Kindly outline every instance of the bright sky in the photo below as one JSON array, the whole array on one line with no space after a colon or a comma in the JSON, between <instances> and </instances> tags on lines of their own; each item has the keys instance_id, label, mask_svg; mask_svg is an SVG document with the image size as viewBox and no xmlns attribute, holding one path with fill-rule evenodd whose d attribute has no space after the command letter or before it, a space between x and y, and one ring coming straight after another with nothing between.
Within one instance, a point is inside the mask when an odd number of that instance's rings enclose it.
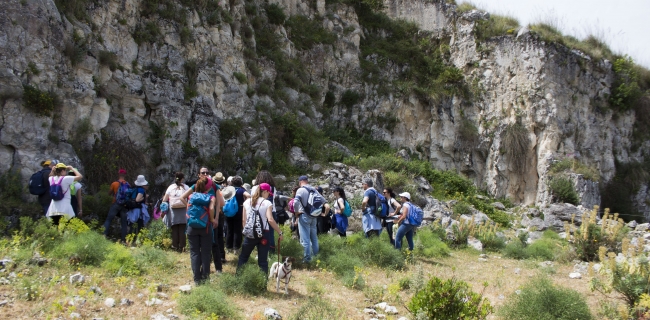
<instances>
[{"instance_id":1,"label":"bright sky","mask_svg":"<svg viewBox=\"0 0 650 320\"><path fill-rule=\"evenodd\" d=\"M604 40L614 52L628 54L640 65L650 68L650 0L470 0L469 2L475 5L479 8L495 14L508 15L517 18L522 26L532 23L543 22L558 26L563 33L575 36L581 40L591 33ZM465 1L456 1L460 3Z\"/></svg>"}]
</instances>

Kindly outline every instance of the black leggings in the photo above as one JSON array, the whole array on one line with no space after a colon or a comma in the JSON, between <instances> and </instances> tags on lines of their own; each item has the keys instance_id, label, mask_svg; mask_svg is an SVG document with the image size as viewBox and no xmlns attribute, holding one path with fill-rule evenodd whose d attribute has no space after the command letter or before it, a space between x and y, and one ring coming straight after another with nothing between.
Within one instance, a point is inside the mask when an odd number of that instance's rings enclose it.
<instances>
[{"instance_id":1,"label":"black leggings","mask_svg":"<svg viewBox=\"0 0 650 320\"><path fill-rule=\"evenodd\" d=\"M228 225L227 228L226 240L225 245L227 249L240 249L242 242L242 214L239 213L232 217L226 217L226 221Z\"/></svg>"}]
</instances>

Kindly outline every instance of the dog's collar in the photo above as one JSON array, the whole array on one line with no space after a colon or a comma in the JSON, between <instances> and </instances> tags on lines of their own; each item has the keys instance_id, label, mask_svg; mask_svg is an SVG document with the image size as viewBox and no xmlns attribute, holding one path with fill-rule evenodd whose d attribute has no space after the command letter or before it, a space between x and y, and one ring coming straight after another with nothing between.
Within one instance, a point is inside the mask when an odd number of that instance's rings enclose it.
<instances>
[{"instance_id":1,"label":"dog's collar","mask_svg":"<svg viewBox=\"0 0 650 320\"><path fill-rule=\"evenodd\" d=\"M282 270L284 271L285 275L285 276L291 273L291 269L287 269L283 263L282 266Z\"/></svg>"}]
</instances>

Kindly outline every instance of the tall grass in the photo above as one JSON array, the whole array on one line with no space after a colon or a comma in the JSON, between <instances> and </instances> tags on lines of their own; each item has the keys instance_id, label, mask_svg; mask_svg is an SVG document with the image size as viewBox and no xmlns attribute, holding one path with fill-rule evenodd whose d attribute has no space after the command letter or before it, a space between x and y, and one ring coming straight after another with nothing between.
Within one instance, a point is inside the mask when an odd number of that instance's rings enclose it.
<instances>
[{"instance_id":1,"label":"tall grass","mask_svg":"<svg viewBox=\"0 0 650 320\"><path fill-rule=\"evenodd\" d=\"M584 40L580 40L572 36L564 35L559 31L557 27L549 23L540 22L538 23L529 25L530 30L539 36L543 41L554 43L558 43L573 49L579 50L598 60L603 58L612 59L615 55L606 43L601 39L593 35L587 36Z\"/></svg>"},{"instance_id":2,"label":"tall grass","mask_svg":"<svg viewBox=\"0 0 650 320\"><path fill-rule=\"evenodd\" d=\"M215 318L235 319L239 318L239 313L234 304L230 302L227 296L217 286L210 284L194 287L190 293L181 295L178 299L178 304L181 312L187 316L208 319Z\"/></svg>"}]
</instances>

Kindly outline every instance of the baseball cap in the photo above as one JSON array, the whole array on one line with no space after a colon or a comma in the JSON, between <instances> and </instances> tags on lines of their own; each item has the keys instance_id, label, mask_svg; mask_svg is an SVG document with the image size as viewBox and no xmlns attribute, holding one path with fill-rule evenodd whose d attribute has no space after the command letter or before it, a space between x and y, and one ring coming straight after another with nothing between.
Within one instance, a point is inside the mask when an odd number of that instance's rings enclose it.
<instances>
[{"instance_id":1,"label":"baseball cap","mask_svg":"<svg viewBox=\"0 0 650 320\"><path fill-rule=\"evenodd\" d=\"M301 181L308 181L308 177L304 175L303 175L301 176L300 176L298 180Z\"/></svg>"},{"instance_id":2,"label":"baseball cap","mask_svg":"<svg viewBox=\"0 0 650 320\"><path fill-rule=\"evenodd\" d=\"M271 196L273 196L272 190L270 185L267 183L263 183L258 187L263 191L268 191Z\"/></svg>"},{"instance_id":3,"label":"baseball cap","mask_svg":"<svg viewBox=\"0 0 650 320\"><path fill-rule=\"evenodd\" d=\"M118 174L121 175L126 175L127 173L127 172L124 168L120 168L118 171Z\"/></svg>"},{"instance_id":4,"label":"baseball cap","mask_svg":"<svg viewBox=\"0 0 650 320\"><path fill-rule=\"evenodd\" d=\"M410 200L411 198L411 196L409 192L404 192L399 194L400 197L404 197Z\"/></svg>"}]
</instances>

